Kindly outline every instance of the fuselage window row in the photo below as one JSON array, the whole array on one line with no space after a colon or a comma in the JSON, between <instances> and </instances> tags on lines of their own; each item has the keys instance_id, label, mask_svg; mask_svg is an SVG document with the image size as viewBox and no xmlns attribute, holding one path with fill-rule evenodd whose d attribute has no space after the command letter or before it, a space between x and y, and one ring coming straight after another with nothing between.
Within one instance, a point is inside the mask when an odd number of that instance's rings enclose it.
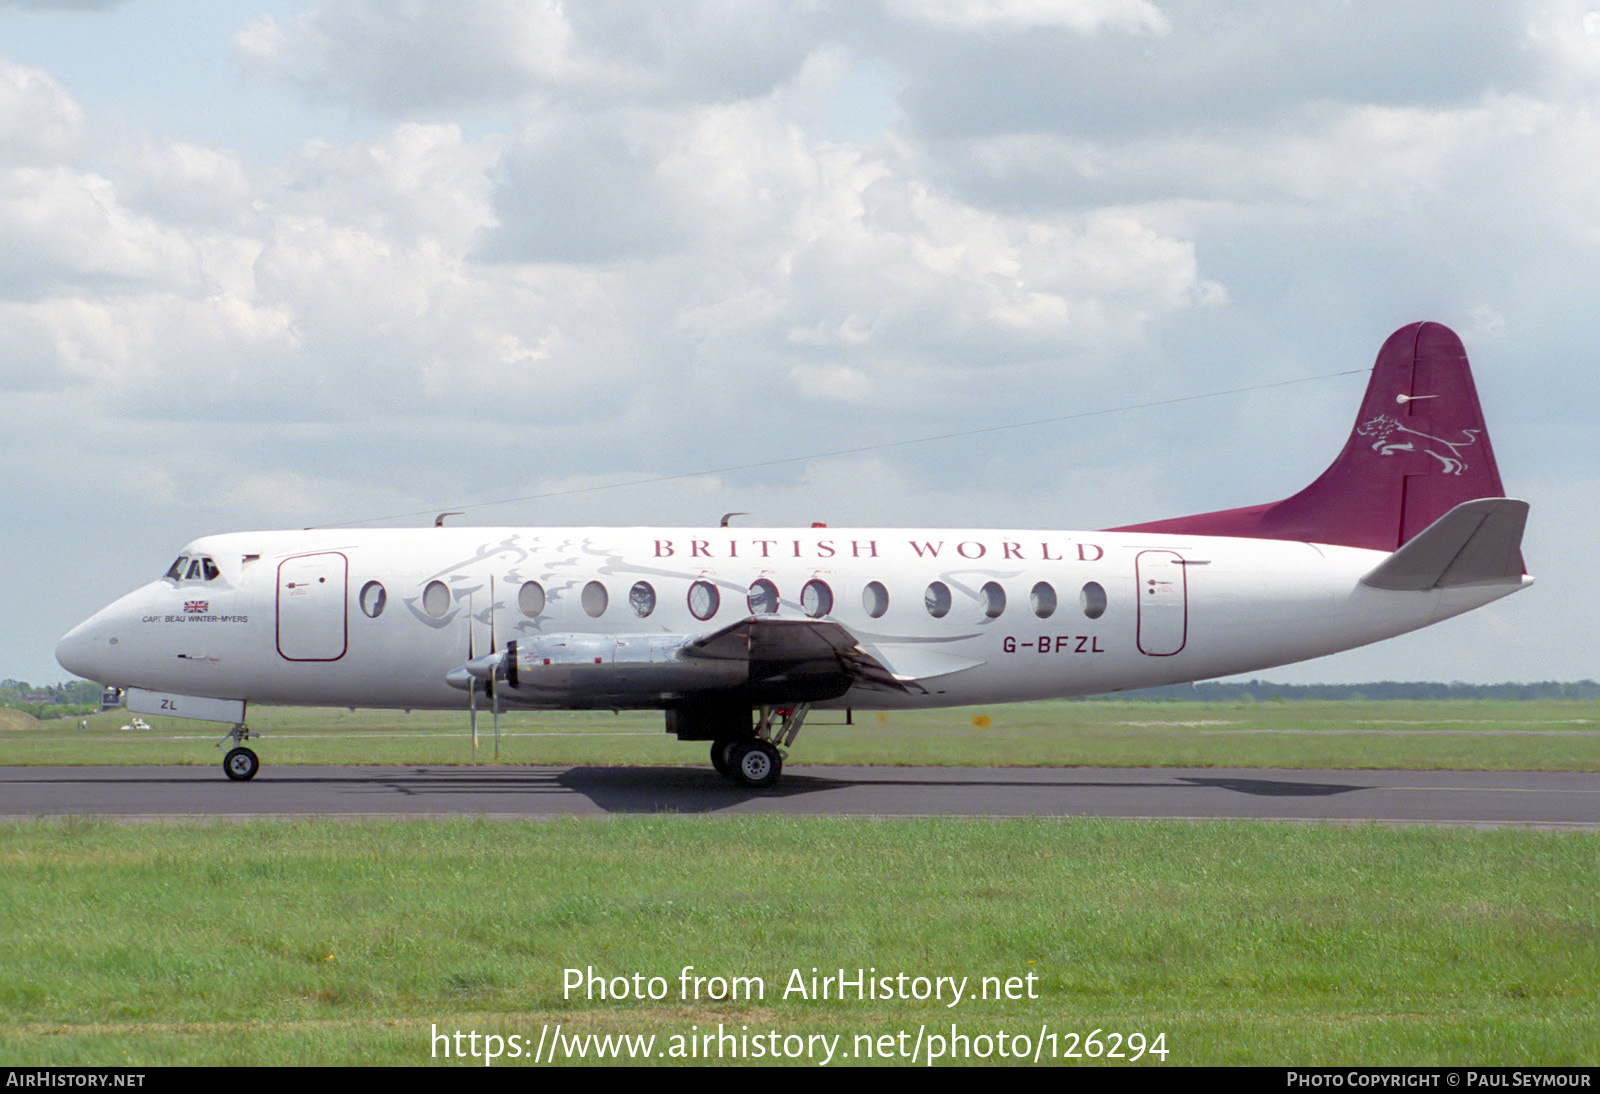
<instances>
[{"instance_id":1,"label":"fuselage window row","mask_svg":"<svg viewBox=\"0 0 1600 1094\"><path fill-rule=\"evenodd\" d=\"M835 602L831 587L820 578L813 578L802 587L799 607L810 619L831 616ZM702 580L691 583L687 595L688 608L697 620L708 621L721 609L721 592L713 582ZM778 587L768 578L758 578L748 587L747 606L750 615L778 614L781 603ZM943 619L954 607L954 593L944 581L930 582L924 594L924 607L932 618ZM529 580L520 586L517 597L518 609L529 619L543 615L549 603L542 584ZM1028 601L1032 613L1042 620L1052 617L1060 603L1053 585L1040 581L1030 588ZM578 602L590 618L600 618L609 608L609 593L604 583L594 579L584 585ZM654 585L640 580L629 589L628 606L639 619L651 617L659 603ZM883 582L871 581L862 588L862 609L872 619L882 618L889 610L890 594ZM992 581L983 585L976 595L987 619L999 619L1008 606L1007 594L1002 584ZM1107 594L1101 583L1090 581L1081 588L1079 602L1087 619L1100 619L1108 605ZM425 587L421 605L432 618L442 618L449 608L451 593L443 582L434 580ZM361 612L376 619L386 607L387 592L379 581L370 581L361 587L358 602Z\"/></svg>"}]
</instances>

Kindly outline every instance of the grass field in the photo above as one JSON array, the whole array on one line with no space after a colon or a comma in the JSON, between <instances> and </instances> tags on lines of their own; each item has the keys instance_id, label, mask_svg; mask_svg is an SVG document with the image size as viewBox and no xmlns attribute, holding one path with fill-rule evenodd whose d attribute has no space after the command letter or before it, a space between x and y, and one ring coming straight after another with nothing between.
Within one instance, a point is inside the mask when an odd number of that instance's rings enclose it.
<instances>
[{"instance_id":1,"label":"grass field","mask_svg":"<svg viewBox=\"0 0 1600 1094\"><path fill-rule=\"evenodd\" d=\"M0 1065L437 1063L549 1041L595 1053L587 1034L652 1037L650 1059L769 1045L801 1062L860 1062L867 1047L928 1058L930 1047L995 1064L1022 1042L1063 1064L1141 1045L1141 1064L1590 1064L1600 1060L1600 833L1073 820L855 819L707 816L535 822L170 822L132 826L81 820L0 825ZM799 763L967 763L1595 769L1600 762L1600 703L1208 703L1094 702L858 717L854 727L809 724L792 757ZM284 709L253 711L265 763L472 763L463 716ZM211 726L153 719L150 731L120 731L127 715L113 711L89 724L0 720L0 763L218 763ZM670 740L653 715L517 715L505 719L504 760L514 763L705 763L704 747ZM1029 983L1035 998L940 1000L783 998L784 987L811 970ZM592 967L603 977L660 977L661 999L563 998L563 969ZM760 1000L683 999L680 969L763 985ZM743 1041L695 1041L719 1029Z\"/></svg>"},{"instance_id":2,"label":"grass field","mask_svg":"<svg viewBox=\"0 0 1600 1094\"><path fill-rule=\"evenodd\" d=\"M934 1031L1026 1037L1065 1053L1070 1033L1162 1038L1165 1058L1142 1063L1593 1064L1600 1055L1600 834L1071 821L632 818L595 822L505 823L29 824L0 827L0 1064L432 1063L432 1028L529 1038L560 1022L565 1033L655 1034L663 1054L674 1036L716 1029L843 1037L835 1051L860 1051L855 1037ZM843 969L886 975L1017 978L1017 1000L783 999L792 976ZM661 978L662 1000L564 998L564 968ZM759 978L765 998L735 1002L681 997L684 965L705 976Z\"/></svg>"},{"instance_id":3,"label":"grass field","mask_svg":"<svg viewBox=\"0 0 1600 1094\"><path fill-rule=\"evenodd\" d=\"M880 714L859 711L850 727L834 712L815 712L791 753L791 762L807 764L1065 765L1600 770L1600 703L1589 701L1359 701L1202 703L1097 700ZM251 728L265 735L255 747L265 763L488 763L494 753L489 718L480 717L481 746L475 760L469 744L466 713L267 707L250 710ZM130 716L117 710L92 717L84 731L76 719L36 722L22 714L0 724L0 764L216 764L221 752L210 746L225 728L191 721L149 718L150 731L122 730ZM509 763L708 764L704 745L681 743L665 734L659 713L519 713L502 716L502 761Z\"/></svg>"}]
</instances>

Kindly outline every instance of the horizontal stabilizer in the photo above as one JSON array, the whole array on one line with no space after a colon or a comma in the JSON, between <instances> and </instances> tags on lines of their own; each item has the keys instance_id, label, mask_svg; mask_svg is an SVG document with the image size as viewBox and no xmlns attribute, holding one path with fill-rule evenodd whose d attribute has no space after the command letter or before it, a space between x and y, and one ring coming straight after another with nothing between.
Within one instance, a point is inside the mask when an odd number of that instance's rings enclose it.
<instances>
[{"instance_id":1,"label":"horizontal stabilizer","mask_svg":"<svg viewBox=\"0 0 1600 1094\"><path fill-rule=\"evenodd\" d=\"M1457 505L1416 535L1361 579L1364 584L1385 590L1416 591L1463 586L1520 582L1524 572L1520 547L1529 507L1527 502L1505 498L1482 498Z\"/></svg>"}]
</instances>

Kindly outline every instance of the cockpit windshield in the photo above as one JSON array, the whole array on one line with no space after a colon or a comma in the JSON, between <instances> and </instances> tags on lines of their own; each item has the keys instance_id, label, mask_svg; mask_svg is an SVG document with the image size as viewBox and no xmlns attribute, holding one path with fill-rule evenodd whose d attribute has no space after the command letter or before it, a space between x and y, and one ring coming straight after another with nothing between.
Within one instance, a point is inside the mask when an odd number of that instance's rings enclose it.
<instances>
[{"instance_id":1,"label":"cockpit windshield","mask_svg":"<svg viewBox=\"0 0 1600 1094\"><path fill-rule=\"evenodd\" d=\"M221 571L212 558L201 555L192 556L180 555L164 575L166 580L206 582L214 581L221 576Z\"/></svg>"}]
</instances>

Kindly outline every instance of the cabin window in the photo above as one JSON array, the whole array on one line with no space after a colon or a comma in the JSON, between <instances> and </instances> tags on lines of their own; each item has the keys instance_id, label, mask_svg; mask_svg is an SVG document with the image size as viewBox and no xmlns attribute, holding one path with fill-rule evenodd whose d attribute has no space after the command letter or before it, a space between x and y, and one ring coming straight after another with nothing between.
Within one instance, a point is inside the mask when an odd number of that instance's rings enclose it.
<instances>
[{"instance_id":1,"label":"cabin window","mask_svg":"<svg viewBox=\"0 0 1600 1094\"><path fill-rule=\"evenodd\" d=\"M441 581L436 580L429 583L425 588L422 600L424 611L433 618L442 618L450 607L451 595L447 586Z\"/></svg>"},{"instance_id":2,"label":"cabin window","mask_svg":"<svg viewBox=\"0 0 1600 1094\"><path fill-rule=\"evenodd\" d=\"M833 597L830 587L821 579L812 579L803 586L801 596L801 606L806 615L813 618L820 618L831 613L833 605Z\"/></svg>"},{"instance_id":3,"label":"cabin window","mask_svg":"<svg viewBox=\"0 0 1600 1094\"><path fill-rule=\"evenodd\" d=\"M1099 619L1107 608L1107 598L1105 590L1099 583L1091 581L1083 586L1080 596L1080 603L1086 617L1090 619Z\"/></svg>"},{"instance_id":4,"label":"cabin window","mask_svg":"<svg viewBox=\"0 0 1600 1094\"><path fill-rule=\"evenodd\" d=\"M361 589L358 600L361 611L370 618L376 618L381 615L386 605L386 591L383 585L377 581L369 581Z\"/></svg>"},{"instance_id":5,"label":"cabin window","mask_svg":"<svg viewBox=\"0 0 1600 1094\"><path fill-rule=\"evenodd\" d=\"M528 581L521 586L518 593L518 605L524 615L531 618L539 615L544 611L546 604L546 592L538 581Z\"/></svg>"},{"instance_id":6,"label":"cabin window","mask_svg":"<svg viewBox=\"0 0 1600 1094\"><path fill-rule=\"evenodd\" d=\"M1030 593L1030 606L1034 614L1041 619L1049 618L1056 611L1058 604L1057 596L1053 586L1046 582L1039 582L1032 589Z\"/></svg>"},{"instance_id":7,"label":"cabin window","mask_svg":"<svg viewBox=\"0 0 1600 1094\"><path fill-rule=\"evenodd\" d=\"M864 587L862 596L864 609L869 616L875 619L880 618L887 612L889 604L889 597L888 590L881 582L873 581Z\"/></svg>"},{"instance_id":8,"label":"cabin window","mask_svg":"<svg viewBox=\"0 0 1600 1094\"><path fill-rule=\"evenodd\" d=\"M656 608L657 600L656 592L651 584L643 580L634 584L630 590L628 599L631 610L640 618L648 618Z\"/></svg>"},{"instance_id":9,"label":"cabin window","mask_svg":"<svg viewBox=\"0 0 1600 1094\"><path fill-rule=\"evenodd\" d=\"M934 581L927 587L924 598L926 610L933 618L942 618L948 614L952 605L952 596L949 587L941 581Z\"/></svg>"},{"instance_id":10,"label":"cabin window","mask_svg":"<svg viewBox=\"0 0 1600 1094\"><path fill-rule=\"evenodd\" d=\"M993 619L997 618L1004 612L1006 604L1006 595L1003 588L997 582L987 582L980 591L984 606L984 612L987 618Z\"/></svg>"},{"instance_id":11,"label":"cabin window","mask_svg":"<svg viewBox=\"0 0 1600 1094\"><path fill-rule=\"evenodd\" d=\"M585 613L593 618L597 618L604 614L608 606L609 600L609 595L604 585L598 581L590 581L584 587L580 596L580 602Z\"/></svg>"},{"instance_id":12,"label":"cabin window","mask_svg":"<svg viewBox=\"0 0 1600 1094\"><path fill-rule=\"evenodd\" d=\"M688 605L693 616L698 620L705 621L713 617L720 607L720 594L716 586L701 579L691 585L688 594Z\"/></svg>"},{"instance_id":13,"label":"cabin window","mask_svg":"<svg viewBox=\"0 0 1600 1094\"><path fill-rule=\"evenodd\" d=\"M775 583L762 577L751 584L748 595L748 605L750 613L754 615L775 614L779 608L779 595Z\"/></svg>"}]
</instances>

